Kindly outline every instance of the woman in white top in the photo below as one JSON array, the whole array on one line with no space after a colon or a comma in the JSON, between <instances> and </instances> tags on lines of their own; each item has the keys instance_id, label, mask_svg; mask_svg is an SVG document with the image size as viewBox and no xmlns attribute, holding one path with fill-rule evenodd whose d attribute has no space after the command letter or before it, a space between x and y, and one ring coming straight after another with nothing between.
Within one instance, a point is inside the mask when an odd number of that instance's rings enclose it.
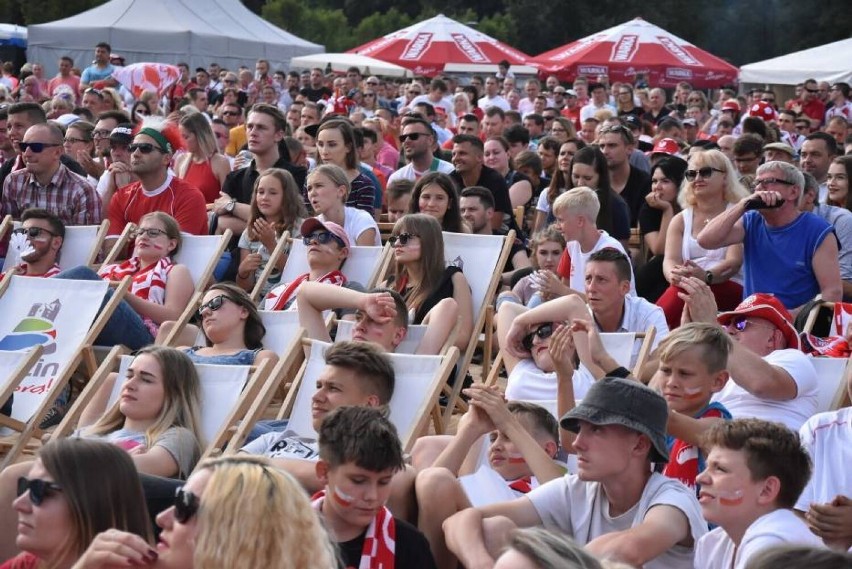
<instances>
[{"instance_id":1,"label":"woman in white top","mask_svg":"<svg viewBox=\"0 0 852 569\"><path fill-rule=\"evenodd\" d=\"M735 169L726 156L719 150L709 150L691 155L682 190L678 198L683 210L672 218L666 234L663 273L670 286L657 301L657 305L663 308L670 330L679 326L684 303L678 295L680 280L690 277L699 278L710 285L720 311L734 310L742 299L742 287L740 273L743 257L743 248L741 244L710 250L704 249L698 245L696 237L709 222L748 194L747 190L738 182Z\"/></svg>"},{"instance_id":2,"label":"woman in white top","mask_svg":"<svg viewBox=\"0 0 852 569\"><path fill-rule=\"evenodd\" d=\"M307 178L308 199L314 211L323 222L330 221L343 227L351 242L356 245L367 246L381 246L379 230L375 220L367 212L345 205L350 189L348 176L340 167L330 164L323 164L311 171Z\"/></svg>"}]
</instances>

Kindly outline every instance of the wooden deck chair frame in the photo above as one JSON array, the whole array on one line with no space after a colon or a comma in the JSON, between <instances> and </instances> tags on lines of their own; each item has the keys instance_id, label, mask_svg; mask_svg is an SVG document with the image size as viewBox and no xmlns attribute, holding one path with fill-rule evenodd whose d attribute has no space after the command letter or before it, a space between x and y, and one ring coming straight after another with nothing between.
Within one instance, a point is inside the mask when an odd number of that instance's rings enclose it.
<instances>
[{"instance_id":1,"label":"wooden deck chair frame","mask_svg":"<svg viewBox=\"0 0 852 569\"><path fill-rule=\"evenodd\" d=\"M32 348L26 352L14 352L22 355L13 369L9 370L5 377L0 376L0 407L13 395L15 389L29 372L32 367L39 359L43 351L43 346L39 345Z\"/></svg>"},{"instance_id":2,"label":"wooden deck chair frame","mask_svg":"<svg viewBox=\"0 0 852 569\"><path fill-rule=\"evenodd\" d=\"M822 308L827 308L833 311L835 307L835 302L820 300L811 307L804 325L802 332L807 334L811 334L820 310Z\"/></svg>"},{"instance_id":3,"label":"wooden deck chair frame","mask_svg":"<svg viewBox=\"0 0 852 569\"><path fill-rule=\"evenodd\" d=\"M117 236L105 236L105 240L111 237L118 237L103 260L103 264L111 264L118 261L123 251L125 251L137 226L132 223L127 223L121 233Z\"/></svg>"},{"instance_id":4,"label":"wooden deck chair frame","mask_svg":"<svg viewBox=\"0 0 852 569\"><path fill-rule=\"evenodd\" d=\"M272 273L274 268L285 253L285 250L289 251L291 242L290 233L286 230L278 240L276 246L270 254L269 258L266 263L250 294L252 299L256 304L260 299L260 293Z\"/></svg>"},{"instance_id":5,"label":"wooden deck chair frame","mask_svg":"<svg viewBox=\"0 0 852 569\"><path fill-rule=\"evenodd\" d=\"M12 215L5 215L0 223L0 241L6 237L6 233L9 232L13 225Z\"/></svg>"},{"instance_id":6,"label":"wooden deck chair frame","mask_svg":"<svg viewBox=\"0 0 852 569\"><path fill-rule=\"evenodd\" d=\"M442 361L422 402L417 410L416 417L408 431L399 433L404 451L409 452L417 438L424 433L430 417L430 411L436 407L437 399L459 359L460 352L454 345L446 354L439 356L416 356L409 354L389 354L392 360L409 357L417 358L430 357L440 357ZM302 343L305 351L305 358L297 376L288 392L287 396L277 416L279 420L290 416L301 386L304 381L310 357L310 351L316 346L322 346L323 342L305 339ZM247 425L245 429L250 429L252 425Z\"/></svg>"},{"instance_id":7,"label":"wooden deck chair frame","mask_svg":"<svg viewBox=\"0 0 852 569\"><path fill-rule=\"evenodd\" d=\"M32 416L26 423L12 418L0 415L0 426L11 428L19 433L17 440L6 455L0 467L1 470L15 461L29 443L33 437L41 437L43 432L38 425L79 366L83 364L93 373L97 366L93 367L94 355L91 348L95 340L126 294L129 289L131 278L126 276L115 289L111 297L98 314L76 353L64 366L51 387L44 395L41 402ZM0 299L4 295L12 280L6 277L0 285ZM13 388L21 382L17 382Z\"/></svg>"},{"instance_id":8,"label":"wooden deck chair frame","mask_svg":"<svg viewBox=\"0 0 852 569\"><path fill-rule=\"evenodd\" d=\"M652 350L653 342L656 335L656 328L651 326L643 332L635 332L635 339L642 339L642 343L638 352L636 361L631 371L632 375L638 378L641 370L648 358ZM483 373L483 380L486 386L493 386L497 384L499 378L499 374L504 365L504 352L502 348L497 354L489 372L487 376Z\"/></svg>"},{"instance_id":9,"label":"wooden deck chair frame","mask_svg":"<svg viewBox=\"0 0 852 569\"><path fill-rule=\"evenodd\" d=\"M395 225L395 222L381 221L378 224L381 242L384 244L387 243L388 239L392 233L393 229Z\"/></svg>"}]
</instances>

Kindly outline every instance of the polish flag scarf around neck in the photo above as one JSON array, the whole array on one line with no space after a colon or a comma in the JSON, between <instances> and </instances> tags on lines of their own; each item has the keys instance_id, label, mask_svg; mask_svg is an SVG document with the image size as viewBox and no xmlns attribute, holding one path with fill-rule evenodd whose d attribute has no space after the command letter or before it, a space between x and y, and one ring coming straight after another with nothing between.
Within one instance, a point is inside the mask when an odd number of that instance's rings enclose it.
<instances>
[{"instance_id":1,"label":"polish flag scarf around neck","mask_svg":"<svg viewBox=\"0 0 852 569\"><path fill-rule=\"evenodd\" d=\"M364 541L360 563L357 569L395 569L395 540L396 536L395 521L392 514L387 507L383 507L369 525ZM323 490L316 493L312 498L312 506L316 511L321 512L323 503L327 492ZM348 505L344 497L335 494L334 498L343 504Z\"/></svg>"}]
</instances>

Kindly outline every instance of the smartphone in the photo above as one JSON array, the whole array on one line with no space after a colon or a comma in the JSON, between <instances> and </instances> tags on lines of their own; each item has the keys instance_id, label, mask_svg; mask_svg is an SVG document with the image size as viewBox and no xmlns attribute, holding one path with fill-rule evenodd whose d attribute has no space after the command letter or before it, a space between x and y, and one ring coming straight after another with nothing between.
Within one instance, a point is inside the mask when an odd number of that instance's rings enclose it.
<instances>
[{"instance_id":1,"label":"smartphone","mask_svg":"<svg viewBox=\"0 0 852 569\"><path fill-rule=\"evenodd\" d=\"M785 203L785 199L780 199L775 202L775 204L771 205L766 204L760 197L755 196L746 202L745 210L772 209L780 207Z\"/></svg>"}]
</instances>

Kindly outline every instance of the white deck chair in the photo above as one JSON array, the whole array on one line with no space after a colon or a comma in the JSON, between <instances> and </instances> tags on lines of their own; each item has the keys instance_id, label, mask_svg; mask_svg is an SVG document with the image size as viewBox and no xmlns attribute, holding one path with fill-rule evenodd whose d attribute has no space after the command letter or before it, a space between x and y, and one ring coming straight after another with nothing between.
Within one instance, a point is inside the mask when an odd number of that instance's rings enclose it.
<instances>
[{"instance_id":1,"label":"white deck chair","mask_svg":"<svg viewBox=\"0 0 852 569\"><path fill-rule=\"evenodd\" d=\"M44 347L42 355L25 376L13 386L5 385L2 390L14 389L15 395L11 417L0 416L0 424L21 434L3 461L2 467L12 463L33 436L40 435L38 425L80 364L85 361L90 366L92 359L85 355L128 289L130 281L129 277L123 280L102 310L101 305L110 283L103 281L75 281L63 279L37 279L10 275L0 285L0 312L5 316L0 321L0 350L23 350L39 344Z\"/></svg>"},{"instance_id":2,"label":"white deck chair","mask_svg":"<svg viewBox=\"0 0 852 569\"><path fill-rule=\"evenodd\" d=\"M202 291L206 289L212 277L214 270L231 238L231 230L227 230L221 235L202 236L182 234L182 244L180 250L174 259L175 263L186 265L192 277L196 291Z\"/></svg>"},{"instance_id":3,"label":"white deck chair","mask_svg":"<svg viewBox=\"0 0 852 569\"><path fill-rule=\"evenodd\" d=\"M395 353L400 354L415 354L421 342L427 331L427 327L423 325L409 325L405 339L396 348ZM335 338L335 342L351 340L355 323L353 320L337 320L337 332Z\"/></svg>"},{"instance_id":4,"label":"white deck chair","mask_svg":"<svg viewBox=\"0 0 852 569\"><path fill-rule=\"evenodd\" d=\"M454 346L445 356L422 356L406 354L389 354L394 367L396 378L394 393L390 402L390 420L396 427L405 450L409 450L428 422L429 413L459 356L459 351ZM317 437L311 422L311 399L315 390L314 379L318 377L325 365L324 350L331 345L310 339L309 350L304 371L296 381L282 407L282 418L289 412L288 429L307 437Z\"/></svg>"},{"instance_id":5,"label":"white deck chair","mask_svg":"<svg viewBox=\"0 0 852 569\"><path fill-rule=\"evenodd\" d=\"M1 408L13 393L15 388L28 373L37 360L41 357L43 350L43 346L37 345L27 350L13 351L0 351L0 406Z\"/></svg>"},{"instance_id":6,"label":"white deck chair","mask_svg":"<svg viewBox=\"0 0 852 569\"><path fill-rule=\"evenodd\" d=\"M365 246L352 246L341 270L350 281L356 282L367 288L373 288L378 279L385 258L390 252L389 247ZM291 282L299 276L309 272L307 257L307 248L301 239L293 239L290 252L283 270L280 282L285 283Z\"/></svg>"},{"instance_id":7,"label":"white deck chair","mask_svg":"<svg viewBox=\"0 0 852 569\"><path fill-rule=\"evenodd\" d=\"M847 379L852 370L849 358L811 357L811 361L817 373L818 382L817 413L839 409L847 395Z\"/></svg>"},{"instance_id":8,"label":"white deck chair","mask_svg":"<svg viewBox=\"0 0 852 569\"><path fill-rule=\"evenodd\" d=\"M79 266L93 266L101 250L109 228L109 221L105 220L99 225L75 226L67 226L58 264L63 270ZM4 272L12 268L21 262L17 252L10 249L5 259L3 267ZM21 226L21 222L15 221L12 228L17 228Z\"/></svg>"}]
</instances>

